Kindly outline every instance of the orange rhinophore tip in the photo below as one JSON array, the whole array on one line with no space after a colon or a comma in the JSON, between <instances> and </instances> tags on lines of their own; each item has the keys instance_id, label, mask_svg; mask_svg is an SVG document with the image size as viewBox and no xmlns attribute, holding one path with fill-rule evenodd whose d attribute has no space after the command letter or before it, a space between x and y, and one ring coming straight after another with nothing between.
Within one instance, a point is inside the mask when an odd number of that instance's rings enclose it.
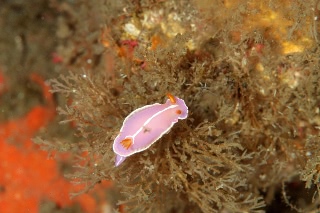
<instances>
[{"instance_id":1,"label":"orange rhinophore tip","mask_svg":"<svg viewBox=\"0 0 320 213\"><path fill-rule=\"evenodd\" d=\"M176 114L182 114L182 111L180 110L176 110Z\"/></svg>"},{"instance_id":2,"label":"orange rhinophore tip","mask_svg":"<svg viewBox=\"0 0 320 213\"><path fill-rule=\"evenodd\" d=\"M176 103L176 100L174 96L169 93L167 95L171 103L174 104Z\"/></svg>"},{"instance_id":3,"label":"orange rhinophore tip","mask_svg":"<svg viewBox=\"0 0 320 213\"><path fill-rule=\"evenodd\" d=\"M124 148L128 149L127 150L131 147L132 143L132 139L131 138L127 138L125 139L120 142Z\"/></svg>"}]
</instances>

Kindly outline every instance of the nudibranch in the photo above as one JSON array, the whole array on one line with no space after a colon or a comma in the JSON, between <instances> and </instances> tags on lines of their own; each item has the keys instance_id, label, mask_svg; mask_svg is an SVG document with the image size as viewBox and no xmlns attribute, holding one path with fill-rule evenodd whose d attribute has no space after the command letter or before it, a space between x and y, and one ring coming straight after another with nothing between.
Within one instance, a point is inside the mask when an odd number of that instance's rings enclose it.
<instances>
[{"instance_id":1,"label":"nudibranch","mask_svg":"<svg viewBox=\"0 0 320 213\"><path fill-rule=\"evenodd\" d=\"M126 158L136 153L141 152L147 149L154 143L170 130L174 124L178 122L178 119L183 119L187 118L188 114L188 108L183 100L168 93L168 100L163 104L156 103L151 105L147 105L137 109L130 113L125 119L122 127L119 134L115 139L113 145L113 151L116 153L115 166L119 166Z\"/></svg>"}]
</instances>

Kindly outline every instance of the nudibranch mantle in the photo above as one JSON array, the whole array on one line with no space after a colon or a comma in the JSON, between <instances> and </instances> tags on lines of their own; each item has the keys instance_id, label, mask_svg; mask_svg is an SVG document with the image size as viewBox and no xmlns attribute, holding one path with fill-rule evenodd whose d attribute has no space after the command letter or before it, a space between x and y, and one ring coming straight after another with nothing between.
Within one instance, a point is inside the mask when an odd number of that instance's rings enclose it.
<instances>
[{"instance_id":1,"label":"nudibranch mantle","mask_svg":"<svg viewBox=\"0 0 320 213\"><path fill-rule=\"evenodd\" d=\"M168 93L168 100L163 104L156 103L151 105L147 105L137 109L130 113L125 119L122 127L119 134L115 139L113 145L113 150L116 154L115 166L119 166L126 158L138 152L141 152L147 149L154 143L170 130L174 124L178 122L178 119L183 119L187 118L188 114L188 108L183 100Z\"/></svg>"}]
</instances>

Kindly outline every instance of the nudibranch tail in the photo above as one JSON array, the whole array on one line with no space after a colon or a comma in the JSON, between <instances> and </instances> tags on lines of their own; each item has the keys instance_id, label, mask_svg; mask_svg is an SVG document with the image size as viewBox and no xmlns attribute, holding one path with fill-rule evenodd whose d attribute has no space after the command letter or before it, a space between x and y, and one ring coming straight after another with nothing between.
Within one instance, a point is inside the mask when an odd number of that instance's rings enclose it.
<instances>
[{"instance_id":1,"label":"nudibranch tail","mask_svg":"<svg viewBox=\"0 0 320 213\"><path fill-rule=\"evenodd\" d=\"M176 104L176 98L172 95L169 93L168 92L167 96L172 104Z\"/></svg>"},{"instance_id":2,"label":"nudibranch tail","mask_svg":"<svg viewBox=\"0 0 320 213\"><path fill-rule=\"evenodd\" d=\"M133 142L131 138L127 138L125 139L120 142L122 146L128 150L131 146L132 146Z\"/></svg>"},{"instance_id":3,"label":"nudibranch tail","mask_svg":"<svg viewBox=\"0 0 320 213\"><path fill-rule=\"evenodd\" d=\"M115 165L116 167L120 165L126 158L126 157L121 156L117 154L116 157L115 161Z\"/></svg>"}]
</instances>

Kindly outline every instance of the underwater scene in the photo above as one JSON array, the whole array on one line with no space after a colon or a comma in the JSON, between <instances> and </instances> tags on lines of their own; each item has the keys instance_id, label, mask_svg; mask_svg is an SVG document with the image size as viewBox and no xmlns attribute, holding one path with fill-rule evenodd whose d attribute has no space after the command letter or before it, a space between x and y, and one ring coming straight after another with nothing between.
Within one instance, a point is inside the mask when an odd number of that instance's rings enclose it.
<instances>
[{"instance_id":1,"label":"underwater scene","mask_svg":"<svg viewBox=\"0 0 320 213\"><path fill-rule=\"evenodd\" d=\"M85 1L63 0L0 0L0 213L226 213L316 213L320 210L320 0L304 1L282 0L99 0Z\"/></svg>"}]
</instances>

